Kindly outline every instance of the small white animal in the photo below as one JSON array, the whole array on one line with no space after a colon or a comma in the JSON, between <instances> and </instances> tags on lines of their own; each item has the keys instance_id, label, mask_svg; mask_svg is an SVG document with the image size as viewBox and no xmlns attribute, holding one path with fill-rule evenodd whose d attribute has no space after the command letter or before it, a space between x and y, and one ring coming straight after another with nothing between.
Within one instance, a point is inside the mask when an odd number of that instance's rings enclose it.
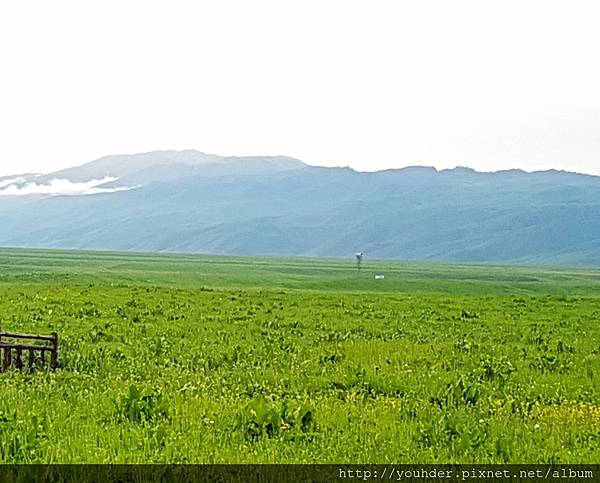
<instances>
[{"instance_id":1,"label":"small white animal","mask_svg":"<svg viewBox=\"0 0 600 483\"><path fill-rule=\"evenodd\" d=\"M381 275L375 275L375 279L378 280L386 278L384 277L386 276L379 274Z\"/></svg>"}]
</instances>

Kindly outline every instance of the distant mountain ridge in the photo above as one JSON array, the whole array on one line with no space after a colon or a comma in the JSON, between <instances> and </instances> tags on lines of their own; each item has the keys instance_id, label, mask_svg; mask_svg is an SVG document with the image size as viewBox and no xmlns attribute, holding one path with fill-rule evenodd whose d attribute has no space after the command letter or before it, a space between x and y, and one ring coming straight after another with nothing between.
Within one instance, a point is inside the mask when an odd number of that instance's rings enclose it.
<instances>
[{"instance_id":1,"label":"distant mountain ridge","mask_svg":"<svg viewBox=\"0 0 600 483\"><path fill-rule=\"evenodd\" d=\"M367 258L586 265L600 265L600 177L554 170L529 173L517 169L483 174L470 168L438 169L420 166L375 172L358 172L348 168L315 167L290 157L225 157L188 150L105 157L81 166L43 175L25 175L0 178L0 246L186 252L253 255L351 256L361 250Z\"/></svg>"}]
</instances>

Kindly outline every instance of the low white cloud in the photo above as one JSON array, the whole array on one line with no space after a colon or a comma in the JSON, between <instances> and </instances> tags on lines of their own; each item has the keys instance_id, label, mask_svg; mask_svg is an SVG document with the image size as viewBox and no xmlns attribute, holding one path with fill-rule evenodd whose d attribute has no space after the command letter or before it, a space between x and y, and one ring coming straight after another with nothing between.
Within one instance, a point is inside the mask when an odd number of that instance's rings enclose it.
<instances>
[{"instance_id":1,"label":"low white cloud","mask_svg":"<svg viewBox=\"0 0 600 483\"><path fill-rule=\"evenodd\" d=\"M19 177L18 178L14 178L2 180L0 182L0 189L1 189L12 184L21 183L25 181L25 178Z\"/></svg>"},{"instance_id":2,"label":"low white cloud","mask_svg":"<svg viewBox=\"0 0 600 483\"><path fill-rule=\"evenodd\" d=\"M103 185L116 181L119 178L111 177L107 177L100 179L96 179L84 182L74 182L64 179L52 179L49 183L41 184L30 182L23 184L23 178L17 178L0 182L0 196L19 196L36 195L59 196L77 196L119 192L126 191L137 188L139 186L126 187L102 188Z\"/></svg>"}]
</instances>

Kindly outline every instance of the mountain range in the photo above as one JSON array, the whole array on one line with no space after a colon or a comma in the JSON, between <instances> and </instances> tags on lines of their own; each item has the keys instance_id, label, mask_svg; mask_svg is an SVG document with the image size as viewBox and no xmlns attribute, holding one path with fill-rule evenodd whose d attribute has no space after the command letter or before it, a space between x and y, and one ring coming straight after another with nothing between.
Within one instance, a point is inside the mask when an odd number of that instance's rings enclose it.
<instances>
[{"instance_id":1,"label":"mountain range","mask_svg":"<svg viewBox=\"0 0 600 483\"><path fill-rule=\"evenodd\" d=\"M368 258L473 262L497 262L600 266L600 177L560 171L525 172L517 169L483 174L466 167L444 170L420 166L374 172L359 172L349 168L328 168L311 166L290 157L223 157L190 150L154 152L134 155L108 156L80 166L52 173L0 177L0 246L254 255L352 257L359 250Z\"/></svg>"}]
</instances>

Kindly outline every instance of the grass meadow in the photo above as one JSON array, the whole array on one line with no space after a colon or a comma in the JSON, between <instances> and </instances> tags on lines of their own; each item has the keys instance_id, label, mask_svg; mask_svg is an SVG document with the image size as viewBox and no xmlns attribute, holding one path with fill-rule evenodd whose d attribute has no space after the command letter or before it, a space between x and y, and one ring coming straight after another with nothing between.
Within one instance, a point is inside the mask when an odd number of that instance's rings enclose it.
<instances>
[{"instance_id":1,"label":"grass meadow","mask_svg":"<svg viewBox=\"0 0 600 483\"><path fill-rule=\"evenodd\" d=\"M3 330L30 333L59 332L61 368L54 372L9 371L0 375L0 463L598 463L600 455L600 270L364 261L360 274L353 260L325 260L110 253L2 249L0 253L0 325Z\"/></svg>"}]
</instances>

